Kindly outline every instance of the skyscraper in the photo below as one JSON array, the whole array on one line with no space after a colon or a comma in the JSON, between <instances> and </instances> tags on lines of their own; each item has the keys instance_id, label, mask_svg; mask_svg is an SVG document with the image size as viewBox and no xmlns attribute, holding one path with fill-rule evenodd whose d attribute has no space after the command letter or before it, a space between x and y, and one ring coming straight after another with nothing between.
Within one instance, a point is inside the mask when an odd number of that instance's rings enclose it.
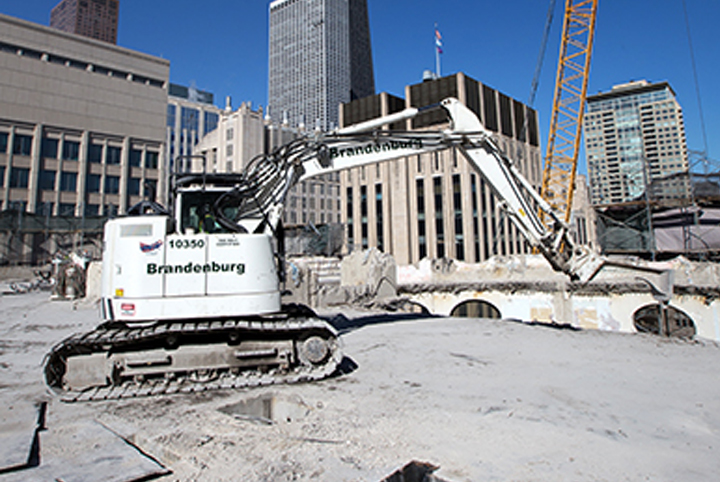
<instances>
[{"instance_id":1,"label":"skyscraper","mask_svg":"<svg viewBox=\"0 0 720 482\"><path fill-rule=\"evenodd\" d=\"M584 129L591 202L595 205L607 205L646 200L646 194L654 200L683 199L690 196L688 177L683 175L688 169L688 158L682 110L668 82L651 83L643 80L615 86L608 92L588 96L584 125Z\"/></svg>"},{"instance_id":2,"label":"skyscraper","mask_svg":"<svg viewBox=\"0 0 720 482\"><path fill-rule=\"evenodd\" d=\"M276 120L286 119L291 126L303 124L311 129L317 127L326 130L338 125L338 110L341 103L375 94L367 4L367 0L276 0L270 3L269 54L269 106L272 117Z\"/></svg>"},{"instance_id":3,"label":"skyscraper","mask_svg":"<svg viewBox=\"0 0 720 482\"><path fill-rule=\"evenodd\" d=\"M117 43L117 36L119 12L119 0L62 0L52 10L51 14L50 27L115 44Z\"/></svg>"}]
</instances>

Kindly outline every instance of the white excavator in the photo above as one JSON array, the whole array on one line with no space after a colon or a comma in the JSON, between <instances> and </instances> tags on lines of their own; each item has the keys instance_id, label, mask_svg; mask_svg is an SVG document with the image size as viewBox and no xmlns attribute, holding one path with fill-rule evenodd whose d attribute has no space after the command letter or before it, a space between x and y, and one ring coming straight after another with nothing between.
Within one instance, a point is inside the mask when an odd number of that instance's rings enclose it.
<instances>
[{"instance_id":1,"label":"white excavator","mask_svg":"<svg viewBox=\"0 0 720 482\"><path fill-rule=\"evenodd\" d=\"M45 359L46 384L65 401L96 400L316 380L331 375L342 359L337 332L308 308L281 304L282 249L280 239L282 209L290 188L301 180L340 170L455 147L486 180L511 219L532 247L540 251L554 269L582 282L590 280L607 260L584 246L576 246L569 234L569 228L502 152L474 113L452 97L439 104L449 114L449 129L441 131L390 131L381 126L418 116L419 110L414 108L349 127L296 140L252 161L240 174L178 174L173 177L170 210L147 200L131 209L127 216L110 220L105 224L102 275L101 325L89 333L74 335L59 343ZM552 219L549 229L538 217L539 209Z\"/></svg>"}]
</instances>

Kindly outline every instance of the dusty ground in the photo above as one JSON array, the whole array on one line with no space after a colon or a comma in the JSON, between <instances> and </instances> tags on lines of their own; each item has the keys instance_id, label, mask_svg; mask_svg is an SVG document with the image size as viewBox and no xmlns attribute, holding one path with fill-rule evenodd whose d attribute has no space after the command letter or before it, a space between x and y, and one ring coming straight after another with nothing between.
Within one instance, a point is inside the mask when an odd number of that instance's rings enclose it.
<instances>
[{"instance_id":1,"label":"dusty ground","mask_svg":"<svg viewBox=\"0 0 720 482\"><path fill-rule=\"evenodd\" d=\"M46 480L47 471L75 466L75 480L104 480L91 467L105 463L121 448L94 440L96 432L82 425L92 423L123 436L173 472L158 480L270 480L379 481L413 459L440 465L436 475L448 481L713 481L720 472L720 348L713 342L668 341L650 336L586 331L572 331L508 322L471 319L412 319L358 313L336 321L341 326L349 373L313 384L85 404L61 404L47 395L41 380L42 356L54 342L73 332L89 330L98 322L95 306L49 301L46 292L0 297L0 431L5 438L21 433L23 424L34 426L32 405L47 399L47 432L41 432L40 467L0 474L0 480ZM145 455L126 456L127 467L115 464L115 480L128 480ZM67 443L56 442L69 426L75 430ZM84 466L72 461L81 453L93 459Z\"/></svg>"}]
</instances>

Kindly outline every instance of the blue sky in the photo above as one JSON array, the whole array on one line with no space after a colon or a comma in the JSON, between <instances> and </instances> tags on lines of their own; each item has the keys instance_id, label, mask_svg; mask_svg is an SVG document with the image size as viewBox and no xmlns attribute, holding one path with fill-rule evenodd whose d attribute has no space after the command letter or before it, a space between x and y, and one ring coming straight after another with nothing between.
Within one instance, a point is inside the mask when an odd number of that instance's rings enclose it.
<instances>
[{"instance_id":1,"label":"blue sky","mask_svg":"<svg viewBox=\"0 0 720 482\"><path fill-rule=\"evenodd\" d=\"M421 81L422 71L435 68L433 28L436 22L443 36L442 75L460 71L517 99L527 102L543 33L549 0L462 1L458 0L368 0L376 85L377 90L403 96L405 86ZM267 62L268 0L121 0L118 45L171 60L170 81L214 92L217 105L223 106L226 95L232 96L234 108L245 101L264 106L267 100ZM683 107L689 148L701 151L706 148L702 133L699 104L693 74L682 0L600 0L589 87L590 94L608 90L614 85L632 80L669 81ZM716 87L720 72L717 26L720 15L720 0L685 0L694 50L709 157L720 161L720 90ZM561 32L563 0L557 0L553 25L534 106L539 112L542 144L547 141ZM0 0L0 13L48 25L51 10L58 0ZM580 170L585 170L582 158Z\"/></svg>"}]
</instances>

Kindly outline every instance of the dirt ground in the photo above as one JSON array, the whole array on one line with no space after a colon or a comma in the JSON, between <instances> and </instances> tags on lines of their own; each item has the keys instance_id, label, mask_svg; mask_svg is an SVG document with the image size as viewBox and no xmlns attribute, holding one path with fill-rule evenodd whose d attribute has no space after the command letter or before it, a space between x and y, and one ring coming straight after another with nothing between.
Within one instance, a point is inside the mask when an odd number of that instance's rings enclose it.
<instances>
[{"instance_id":1,"label":"dirt ground","mask_svg":"<svg viewBox=\"0 0 720 482\"><path fill-rule=\"evenodd\" d=\"M137 480L143 474L172 471L157 481L279 481L302 480L378 482L413 459L440 466L434 475L447 481L713 481L720 472L720 347L715 342L667 340L645 335L567 330L500 320L420 318L358 312L326 313L342 331L346 373L318 383L117 401L67 404L53 400L43 385L41 370L43 356L53 344L71 333L90 330L99 320L93 304L49 301L47 292L0 297L0 438L0 443L32 435L37 402L47 401L46 430L40 433L39 465L8 471L12 455L5 455L0 480ZM129 442L119 445L103 441L108 432Z\"/></svg>"}]
</instances>

